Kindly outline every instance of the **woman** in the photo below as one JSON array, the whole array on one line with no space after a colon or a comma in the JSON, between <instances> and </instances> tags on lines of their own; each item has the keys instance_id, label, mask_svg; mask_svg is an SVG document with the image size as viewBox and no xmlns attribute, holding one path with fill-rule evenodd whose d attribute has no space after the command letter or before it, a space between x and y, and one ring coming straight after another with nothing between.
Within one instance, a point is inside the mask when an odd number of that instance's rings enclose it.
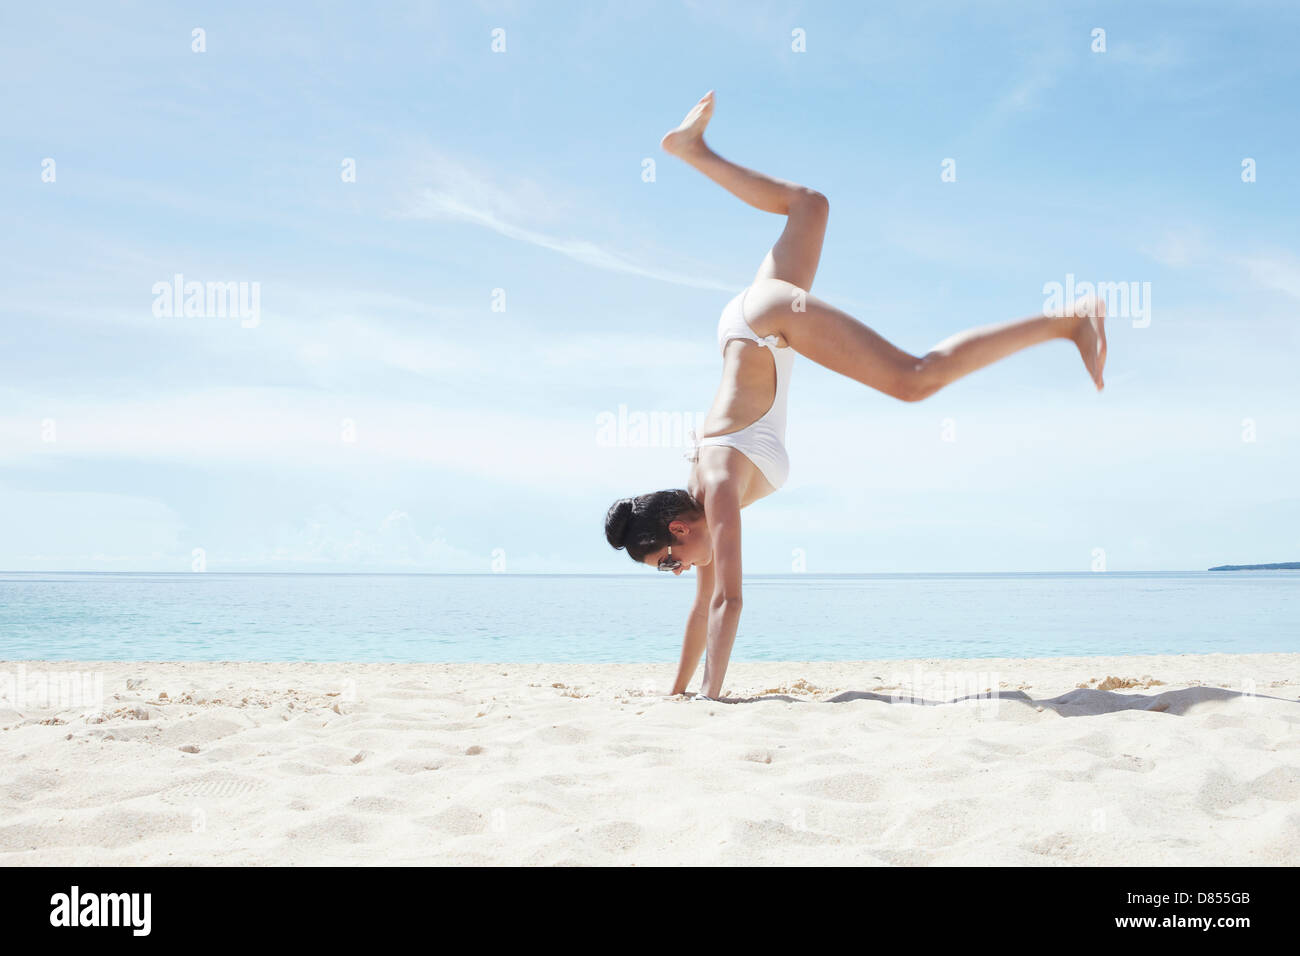
<instances>
[{"instance_id":1,"label":"woman","mask_svg":"<svg viewBox=\"0 0 1300 956\"><path fill-rule=\"evenodd\" d=\"M809 293L818 264L828 215L828 199L814 190L748 170L716 155L702 137L714 109L712 90L694 106L681 124L663 137L661 146L752 206L788 217L784 230L760 266L753 283L724 306L717 333L724 363L722 381L698 438L687 488L646 494L614 503L604 525L609 543L639 561L678 575L694 567L698 591L688 620L673 695L683 694L707 646L701 698L719 698L742 607L741 509L777 490L785 482L789 464L784 445L788 388L795 353L905 402L920 401L957 379L1031 345L1054 339L1073 340L1098 391L1105 359L1104 309L1099 300L1082 299L1061 316L1045 316L968 330L943 341L920 358L904 352L855 319Z\"/></svg>"}]
</instances>

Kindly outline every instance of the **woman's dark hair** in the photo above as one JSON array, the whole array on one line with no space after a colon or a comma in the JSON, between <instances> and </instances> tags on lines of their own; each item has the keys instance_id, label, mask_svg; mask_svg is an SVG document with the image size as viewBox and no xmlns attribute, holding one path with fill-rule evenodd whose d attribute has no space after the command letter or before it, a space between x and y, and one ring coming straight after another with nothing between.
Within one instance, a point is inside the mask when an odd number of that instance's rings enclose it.
<instances>
[{"instance_id":1,"label":"woman's dark hair","mask_svg":"<svg viewBox=\"0 0 1300 956\"><path fill-rule=\"evenodd\" d=\"M673 543L673 537L668 527L670 522L684 515L693 517L703 511L701 505L684 489L672 489L617 500L608 510L605 521L605 533L610 545L616 549L626 549L633 560L639 563L649 554Z\"/></svg>"}]
</instances>

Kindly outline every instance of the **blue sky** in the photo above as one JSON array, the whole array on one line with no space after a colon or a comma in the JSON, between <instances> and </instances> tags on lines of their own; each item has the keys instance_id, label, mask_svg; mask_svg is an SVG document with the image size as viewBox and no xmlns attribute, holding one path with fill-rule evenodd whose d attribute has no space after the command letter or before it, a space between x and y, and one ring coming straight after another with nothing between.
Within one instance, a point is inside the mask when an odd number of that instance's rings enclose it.
<instances>
[{"instance_id":1,"label":"blue sky","mask_svg":"<svg viewBox=\"0 0 1300 956\"><path fill-rule=\"evenodd\" d=\"M635 571L601 536L603 513L614 497L684 484L682 448L617 446L597 438L602 413L703 414L720 374L714 331L720 308L751 276L781 227L657 150L658 140L706 89L718 90L711 144L726 157L816 187L831 198L831 222L815 291L915 353L965 326L1037 313L1046 282L1150 282L1150 324L1112 318L1106 393L1095 394L1070 347L1053 342L980 373L917 405L900 404L800 359L790 399L790 483L746 512L746 570L786 572L801 548L809 571L1089 570L1100 548L1109 570L1194 569L1225 562L1300 560L1300 449L1297 65L1300 13L1284 4L805 4L752 3L327 5L277 11L260 4L8 5L0 16L4 148L0 153L0 569L188 570L200 548L210 570L490 570ZM258 320L155 315L153 287L179 273L188 281L258 283ZM955 160L956 182L940 181L943 160Z\"/></svg>"}]
</instances>

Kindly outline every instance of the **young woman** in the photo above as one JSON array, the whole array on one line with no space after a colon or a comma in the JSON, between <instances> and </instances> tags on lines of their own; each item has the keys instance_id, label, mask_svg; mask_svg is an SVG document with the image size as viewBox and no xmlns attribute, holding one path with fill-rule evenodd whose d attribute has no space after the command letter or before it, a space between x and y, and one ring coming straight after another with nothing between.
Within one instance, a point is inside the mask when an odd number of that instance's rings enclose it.
<instances>
[{"instance_id":1,"label":"young woman","mask_svg":"<svg viewBox=\"0 0 1300 956\"><path fill-rule=\"evenodd\" d=\"M779 489L787 478L788 460L784 446L787 396L795 353L900 400L918 402L950 383L1026 347L1057 338L1074 342L1098 391L1102 388L1106 346L1101 300L1082 299L1059 316L1041 316L965 331L946 339L920 358L904 352L849 315L809 293L819 261L829 208L826 197L814 190L752 171L720 157L707 146L702 136L714 110L712 90L694 106L680 125L665 135L660 145L754 208L787 216L784 231L763 261L753 282L725 305L716 331L723 358L723 378L697 441L687 488L650 493L617 501L606 514L605 532L611 546L628 551L632 559L678 575L694 567L698 591L688 620L673 695L683 694L707 647L701 698L719 698L742 608L741 509Z\"/></svg>"}]
</instances>

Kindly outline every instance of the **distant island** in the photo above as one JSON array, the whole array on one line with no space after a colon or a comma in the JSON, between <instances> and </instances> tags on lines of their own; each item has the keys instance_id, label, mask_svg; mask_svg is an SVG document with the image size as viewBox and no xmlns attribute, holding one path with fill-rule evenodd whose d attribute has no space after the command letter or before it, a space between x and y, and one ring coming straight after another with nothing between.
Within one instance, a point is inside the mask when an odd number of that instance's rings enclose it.
<instances>
[{"instance_id":1,"label":"distant island","mask_svg":"<svg viewBox=\"0 0 1300 956\"><path fill-rule=\"evenodd\" d=\"M1212 571L1273 570L1300 570L1300 562L1285 562L1281 563L1262 564L1252 565L1228 565L1213 567L1207 570Z\"/></svg>"}]
</instances>

